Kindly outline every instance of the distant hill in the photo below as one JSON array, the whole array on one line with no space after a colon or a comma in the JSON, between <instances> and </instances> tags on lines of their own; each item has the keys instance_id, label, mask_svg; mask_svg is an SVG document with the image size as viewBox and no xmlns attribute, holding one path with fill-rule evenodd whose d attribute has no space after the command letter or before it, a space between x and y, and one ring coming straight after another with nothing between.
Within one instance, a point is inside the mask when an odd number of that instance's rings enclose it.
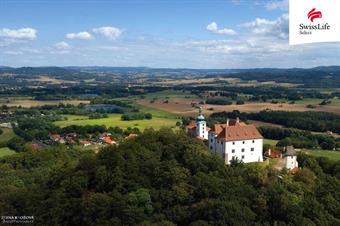
<instances>
[{"instance_id":1,"label":"distant hill","mask_svg":"<svg viewBox=\"0 0 340 226\"><path fill-rule=\"evenodd\" d=\"M125 78L131 75L135 75L142 74L151 77L164 76L179 77L188 76L213 78L217 76L222 77L233 77L245 80L270 81L304 84L307 87L340 87L340 66L323 66L305 69L303 68L290 68L286 69L276 68L262 68L240 69L198 69L176 68L160 68L138 67L113 67L91 66L49 67L26 67L14 68L2 66L0 68L0 73L10 73L22 76L30 75L28 76L47 75L60 79L69 80L79 80L94 79L110 81L110 74L113 75L123 76ZM99 74L107 74L104 76Z\"/></svg>"}]
</instances>

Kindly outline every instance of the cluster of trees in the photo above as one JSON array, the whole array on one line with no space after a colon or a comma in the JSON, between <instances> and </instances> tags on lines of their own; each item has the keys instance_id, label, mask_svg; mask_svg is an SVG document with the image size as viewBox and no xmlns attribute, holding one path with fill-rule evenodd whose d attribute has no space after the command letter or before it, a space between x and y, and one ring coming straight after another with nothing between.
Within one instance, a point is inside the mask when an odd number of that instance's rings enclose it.
<instances>
[{"instance_id":1,"label":"cluster of trees","mask_svg":"<svg viewBox=\"0 0 340 226\"><path fill-rule=\"evenodd\" d=\"M263 101L265 102L269 100L278 99L282 100L291 101L302 100L308 98L327 99L331 99L334 97L339 97L339 93L335 92L329 93L321 93L320 91L316 90L297 88L291 88L272 86L252 86L248 87L232 86L221 87L209 85L194 87L190 85L179 85L174 89L189 91L193 94L200 95L204 93L215 96L223 96L235 100L246 97L246 100L251 101Z\"/></svg>"},{"instance_id":2,"label":"cluster of trees","mask_svg":"<svg viewBox=\"0 0 340 226\"><path fill-rule=\"evenodd\" d=\"M27 152L0 159L0 212L4 215L20 215L29 213L35 216L34 225L188 225L192 226L205 225L328 225L339 225L340 199L340 163L322 159L316 159L309 156L299 156L299 163L302 168L294 176L284 171L280 172L253 164L245 164L236 163L227 167L220 157L211 155L200 141L188 138L184 133L167 130L156 131L147 130L137 138L123 142L117 147L109 147L102 150L97 154L85 151L81 152L71 149L65 150L61 147L32 152Z\"/></svg>"},{"instance_id":3,"label":"cluster of trees","mask_svg":"<svg viewBox=\"0 0 340 226\"><path fill-rule=\"evenodd\" d=\"M219 105L232 105L232 101L228 98L218 97L214 98L209 98L206 100L206 104Z\"/></svg>"},{"instance_id":4,"label":"cluster of trees","mask_svg":"<svg viewBox=\"0 0 340 226\"><path fill-rule=\"evenodd\" d=\"M128 113L124 113L121 117L122 120L124 121L141 120L147 119L148 120L152 119L152 115L151 113L135 112L132 112Z\"/></svg>"},{"instance_id":5,"label":"cluster of trees","mask_svg":"<svg viewBox=\"0 0 340 226\"><path fill-rule=\"evenodd\" d=\"M336 114L332 113L322 112L299 112L277 111L263 111L256 113L241 113L238 111L231 112L225 112L213 113L210 117L210 121L224 121L228 118L234 118L238 117L243 120L248 120L248 119L261 121L266 122L279 124L288 127L296 128L304 130L320 132L332 131L333 132L340 133L340 116Z\"/></svg>"},{"instance_id":6,"label":"cluster of trees","mask_svg":"<svg viewBox=\"0 0 340 226\"><path fill-rule=\"evenodd\" d=\"M104 113L93 113L89 114L89 119L97 119L104 118L108 118L108 114Z\"/></svg>"},{"instance_id":7,"label":"cluster of trees","mask_svg":"<svg viewBox=\"0 0 340 226\"><path fill-rule=\"evenodd\" d=\"M288 146L292 145L297 148L319 148L327 150L340 149L340 138L335 138L331 136L319 134L312 134L311 132L288 128L268 127L259 127L259 131L265 138L279 140L276 146L282 146L280 147Z\"/></svg>"}]
</instances>

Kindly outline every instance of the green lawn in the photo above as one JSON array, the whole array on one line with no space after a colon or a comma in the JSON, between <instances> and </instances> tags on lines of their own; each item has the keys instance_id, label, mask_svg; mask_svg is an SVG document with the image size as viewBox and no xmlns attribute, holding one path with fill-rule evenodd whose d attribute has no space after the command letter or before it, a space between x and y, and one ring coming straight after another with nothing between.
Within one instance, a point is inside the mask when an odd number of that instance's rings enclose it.
<instances>
[{"instance_id":1,"label":"green lawn","mask_svg":"<svg viewBox=\"0 0 340 226\"><path fill-rule=\"evenodd\" d=\"M274 146L278 143L278 140L266 139L265 138L263 143L266 144L268 144Z\"/></svg>"},{"instance_id":2,"label":"green lawn","mask_svg":"<svg viewBox=\"0 0 340 226\"><path fill-rule=\"evenodd\" d=\"M86 116L74 115L64 115L68 120L58 121L54 123L61 127L72 125L81 125L79 126L88 125L104 125L108 127L112 126L113 127L120 127L124 129L131 127L136 127L143 131L146 128L151 128L158 129L164 127L174 127L179 119L178 115L171 113L159 110L152 108L142 106L138 106L141 112L149 113L153 116L151 120L144 120L122 121L121 118L122 114L109 114L109 118L94 119L90 119Z\"/></svg>"},{"instance_id":3,"label":"green lawn","mask_svg":"<svg viewBox=\"0 0 340 226\"><path fill-rule=\"evenodd\" d=\"M317 149L315 150L303 150L305 151L309 154L314 155L312 156L323 157L327 157L333 160L340 160L340 151L321 150Z\"/></svg>"},{"instance_id":4,"label":"green lawn","mask_svg":"<svg viewBox=\"0 0 340 226\"><path fill-rule=\"evenodd\" d=\"M4 131L3 132L0 136L0 142L6 142L15 136L15 135L12 129L4 128L0 128Z\"/></svg>"},{"instance_id":5,"label":"green lawn","mask_svg":"<svg viewBox=\"0 0 340 226\"><path fill-rule=\"evenodd\" d=\"M6 147L2 148L0 148L0 158L2 157L11 155L16 154L16 152Z\"/></svg>"}]
</instances>

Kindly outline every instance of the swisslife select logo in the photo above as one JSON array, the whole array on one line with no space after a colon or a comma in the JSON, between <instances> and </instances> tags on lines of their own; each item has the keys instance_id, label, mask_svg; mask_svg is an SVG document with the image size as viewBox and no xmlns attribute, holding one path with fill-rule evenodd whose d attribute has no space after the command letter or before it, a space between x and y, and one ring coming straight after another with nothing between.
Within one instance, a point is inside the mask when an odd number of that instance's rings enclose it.
<instances>
[{"instance_id":1,"label":"swisslife select logo","mask_svg":"<svg viewBox=\"0 0 340 226\"><path fill-rule=\"evenodd\" d=\"M315 30L320 30L318 31L325 30L330 30L331 26L327 23L319 23L315 24L314 21L316 19L321 19L322 17L322 13L321 11L317 11L316 8L314 8L308 12L307 17L310 21L312 23L308 24L301 23L299 26L300 31L298 32L302 35L312 35L312 32Z\"/></svg>"},{"instance_id":2,"label":"swisslife select logo","mask_svg":"<svg viewBox=\"0 0 340 226\"><path fill-rule=\"evenodd\" d=\"M293 45L294 44L299 44L319 42L331 42L340 41L340 0L290 0L289 5L289 43Z\"/></svg>"}]
</instances>

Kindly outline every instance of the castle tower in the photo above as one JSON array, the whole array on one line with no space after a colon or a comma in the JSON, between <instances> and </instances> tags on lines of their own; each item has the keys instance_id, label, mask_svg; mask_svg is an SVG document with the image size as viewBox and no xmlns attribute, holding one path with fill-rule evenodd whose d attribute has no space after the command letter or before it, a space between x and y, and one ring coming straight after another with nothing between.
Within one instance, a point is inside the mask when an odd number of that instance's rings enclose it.
<instances>
[{"instance_id":1,"label":"castle tower","mask_svg":"<svg viewBox=\"0 0 340 226\"><path fill-rule=\"evenodd\" d=\"M206 139L208 139L208 132L207 130L205 118L202 113L202 109L200 106L199 111L199 115L196 119L196 135L201 138Z\"/></svg>"}]
</instances>

